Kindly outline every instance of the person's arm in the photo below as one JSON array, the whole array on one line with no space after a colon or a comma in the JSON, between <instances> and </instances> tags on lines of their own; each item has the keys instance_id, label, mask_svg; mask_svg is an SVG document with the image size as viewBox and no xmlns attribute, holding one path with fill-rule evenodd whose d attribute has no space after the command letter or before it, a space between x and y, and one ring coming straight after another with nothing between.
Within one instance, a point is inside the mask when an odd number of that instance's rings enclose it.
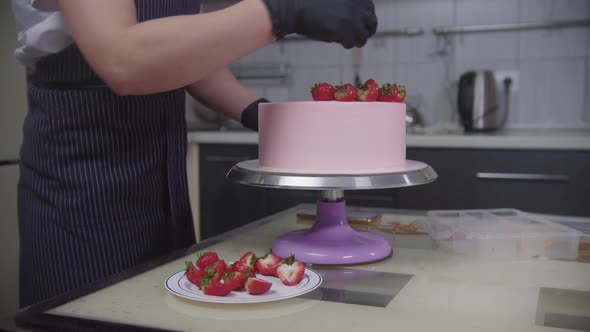
<instances>
[{"instance_id":1,"label":"person's arm","mask_svg":"<svg viewBox=\"0 0 590 332\"><path fill-rule=\"evenodd\" d=\"M253 92L242 85L229 70L226 66L210 74L204 78L190 85L187 89L190 95L209 108L222 113L229 117L241 122L242 111L249 105L260 98Z\"/></svg>"},{"instance_id":2,"label":"person's arm","mask_svg":"<svg viewBox=\"0 0 590 332\"><path fill-rule=\"evenodd\" d=\"M145 94L165 91L188 85L205 77L214 71L274 41L270 16L265 4L260 0L245 0L222 10L210 13L169 17L137 23L134 0L59 0L60 9L77 44L87 60L100 77L118 94Z\"/></svg>"}]
</instances>

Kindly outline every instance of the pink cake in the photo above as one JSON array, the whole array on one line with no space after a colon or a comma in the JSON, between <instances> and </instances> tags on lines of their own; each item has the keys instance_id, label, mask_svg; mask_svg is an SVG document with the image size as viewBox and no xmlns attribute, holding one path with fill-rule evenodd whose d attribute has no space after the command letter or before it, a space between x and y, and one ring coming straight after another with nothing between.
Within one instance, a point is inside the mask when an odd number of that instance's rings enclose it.
<instances>
[{"instance_id":1,"label":"pink cake","mask_svg":"<svg viewBox=\"0 0 590 332\"><path fill-rule=\"evenodd\" d=\"M305 101L301 102L267 103L259 105L259 162L261 166L270 170L292 173L339 174L355 174L388 173L404 168L406 159L405 129L406 125L406 107L404 103L384 102Z\"/></svg>"}]
</instances>

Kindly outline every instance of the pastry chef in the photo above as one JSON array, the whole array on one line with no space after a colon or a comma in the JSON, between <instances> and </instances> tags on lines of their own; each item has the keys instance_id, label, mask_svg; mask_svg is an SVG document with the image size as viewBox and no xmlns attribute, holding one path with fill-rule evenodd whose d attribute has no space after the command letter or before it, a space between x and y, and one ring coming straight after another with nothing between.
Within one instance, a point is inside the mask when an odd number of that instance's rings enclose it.
<instances>
[{"instance_id":1,"label":"pastry chef","mask_svg":"<svg viewBox=\"0 0 590 332\"><path fill-rule=\"evenodd\" d=\"M20 264L20 306L25 306L102 279L174 249L187 246L195 241L188 197L185 158L187 144L184 109L185 91L207 106L242 122L247 127L257 131L257 104L264 101L239 83L227 68L228 64L287 35L295 33L320 41L338 43L347 48L363 46L376 31L377 21L372 0L244 0L222 10L199 15L200 0L12 0L21 46L15 52L17 60L29 68L29 111L24 124L18 202L21 251Z\"/></svg>"}]
</instances>

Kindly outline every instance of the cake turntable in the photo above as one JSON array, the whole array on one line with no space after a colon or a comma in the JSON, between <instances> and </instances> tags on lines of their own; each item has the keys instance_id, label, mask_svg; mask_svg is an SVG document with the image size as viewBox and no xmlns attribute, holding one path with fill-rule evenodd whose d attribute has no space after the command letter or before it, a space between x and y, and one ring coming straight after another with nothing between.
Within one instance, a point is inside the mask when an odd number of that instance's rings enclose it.
<instances>
[{"instance_id":1,"label":"cake turntable","mask_svg":"<svg viewBox=\"0 0 590 332\"><path fill-rule=\"evenodd\" d=\"M407 160L405 166L383 172L364 174L319 174L295 173L278 169L272 169L260 166L258 160L249 160L235 164L226 176L230 181L246 185L271 188L309 190L319 190L319 197L316 209L317 220L311 228L303 230L293 231L280 236L273 242L272 251L280 257L286 257L293 255L300 261L313 264L342 265L366 263L383 259L392 255L392 249L387 240L375 233L353 229L347 222L344 190L357 190L395 188L414 186L429 183L437 179L437 174L429 165L417 161Z\"/></svg>"}]
</instances>

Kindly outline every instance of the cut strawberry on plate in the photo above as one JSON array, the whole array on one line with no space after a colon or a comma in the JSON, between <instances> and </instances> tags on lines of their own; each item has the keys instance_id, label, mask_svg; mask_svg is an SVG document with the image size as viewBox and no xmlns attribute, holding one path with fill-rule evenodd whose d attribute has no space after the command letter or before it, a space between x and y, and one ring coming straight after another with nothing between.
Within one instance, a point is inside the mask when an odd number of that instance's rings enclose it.
<instances>
[{"instance_id":1,"label":"cut strawberry on plate","mask_svg":"<svg viewBox=\"0 0 590 332\"><path fill-rule=\"evenodd\" d=\"M237 271L243 273L243 274L248 276L255 277L255 273L244 263L240 261L235 261L231 266L230 272L231 271Z\"/></svg>"},{"instance_id":2,"label":"cut strawberry on plate","mask_svg":"<svg viewBox=\"0 0 590 332\"><path fill-rule=\"evenodd\" d=\"M204 253L199 255L196 264L199 269L203 270L212 264L219 260L217 253L213 252L206 252Z\"/></svg>"},{"instance_id":3,"label":"cut strawberry on plate","mask_svg":"<svg viewBox=\"0 0 590 332\"><path fill-rule=\"evenodd\" d=\"M252 272L256 273L256 264L257 258L255 254L251 251L249 251L243 255L240 259L239 261L245 264Z\"/></svg>"},{"instance_id":4,"label":"cut strawberry on plate","mask_svg":"<svg viewBox=\"0 0 590 332\"><path fill-rule=\"evenodd\" d=\"M249 294L254 295L260 295L265 293L268 292L272 285L272 282L271 282L254 277L250 277L246 279L245 287L246 289Z\"/></svg>"},{"instance_id":5,"label":"cut strawberry on plate","mask_svg":"<svg viewBox=\"0 0 590 332\"><path fill-rule=\"evenodd\" d=\"M226 264L224 260L219 260L208 266L205 270L207 274L208 275L212 277L216 276L219 278L223 277L225 273L226 269Z\"/></svg>"},{"instance_id":6,"label":"cut strawberry on plate","mask_svg":"<svg viewBox=\"0 0 590 332\"><path fill-rule=\"evenodd\" d=\"M186 268L185 274L188 280L192 283L199 287L201 287L200 279L207 274L206 271L201 270L196 267L195 267L193 263L189 261L185 262L185 263L187 267Z\"/></svg>"},{"instance_id":7,"label":"cut strawberry on plate","mask_svg":"<svg viewBox=\"0 0 590 332\"><path fill-rule=\"evenodd\" d=\"M305 266L302 262L295 260L295 256L291 256L284 261L277 269L276 273L277 277L281 280L284 285L291 286L299 284L303 278L305 271Z\"/></svg>"},{"instance_id":8,"label":"cut strawberry on plate","mask_svg":"<svg viewBox=\"0 0 590 332\"><path fill-rule=\"evenodd\" d=\"M256 266L259 273L266 276L276 276L276 269L280 266L282 262L281 258L271 253L261 258L257 259Z\"/></svg>"},{"instance_id":9,"label":"cut strawberry on plate","mask_svg":"<svg viewBox=\"0 0 590 332\"><path fill-rule=\"evenodd\" d=\"M201 286L203 293L207 295L218 296L224 296L228 295L232 290L219 280L221 279L214 277L215 278L205 277L201 279Z\"/></svg>"},{"instance_id":10,"label":"cut strawberry on plate","mask_svg":"<svg viewBox=\"0 0 590 332\"><path fill-rule=\"evenodd\" d=\"M233 290L237 290L243 288L245 285L246 280L246 276L240 272L236 271L232 271L234 272L227 272L223 278L224 284L233 291Z\"/></svg>"}]
</instances>

